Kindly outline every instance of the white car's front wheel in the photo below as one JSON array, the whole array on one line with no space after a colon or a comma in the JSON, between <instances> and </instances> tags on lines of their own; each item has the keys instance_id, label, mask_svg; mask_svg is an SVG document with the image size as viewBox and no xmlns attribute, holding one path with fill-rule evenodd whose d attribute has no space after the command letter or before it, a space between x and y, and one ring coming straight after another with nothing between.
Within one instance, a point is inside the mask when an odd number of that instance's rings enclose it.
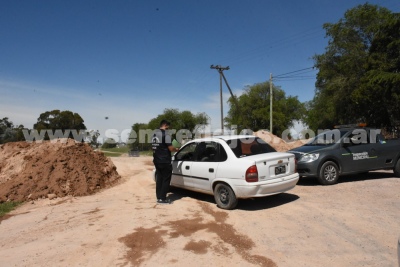
<instances>
[{"instance_id":1,"label":"white car's front wheel","mask_svg":"<svg viewBox=\"0 0 400 267\"><path fill-rule=\"evenodd\" d=\"M222 183L218 183L215 187L214 192L215 201L220 208L229 210L233 209L237 206L238 202L238 201L235 194L230 186L226 184Z\"/></svg>"}]
</instances>

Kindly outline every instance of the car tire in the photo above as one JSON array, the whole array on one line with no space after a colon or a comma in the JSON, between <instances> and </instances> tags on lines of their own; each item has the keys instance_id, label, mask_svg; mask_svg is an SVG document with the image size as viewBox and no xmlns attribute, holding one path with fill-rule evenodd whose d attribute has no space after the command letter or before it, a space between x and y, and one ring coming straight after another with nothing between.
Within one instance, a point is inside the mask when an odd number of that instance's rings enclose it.
<instances>
[{"instance_id":1,"label":"car tire","mask_svg":"<svg viewBox=\"0 0 400 267\"><path fill-rule=\"evenodd\" d=\"M238 202L238 201L234 192L230 186L226 184L222 183L219 183L215 186L214 193L215 200L219 208L230 210L233 209L237 206Z\"/></svg>"},{"instance_id":2,"label":"car tire","mask_svg":"<svg viewBox=\"0 0 400 267\"><path fill-rule=\"evenodd\" d=\"M394 175L397 177L400 177L400 159L398 159L396 164L393 170L394 171Z\"/></svg>"},{"instance_id":3,"label":"car tire","mask_svg":"<svg viewBox=\"0 0 400 267\"><path fill-rule=\"evenodd\" d=\"M321 167L319 171L318 181L323 185L332 185L336 183L337 183L339 176L339 169L336 163L335 163L331 161L326 161Z\"/></svg>"}]
</instances>

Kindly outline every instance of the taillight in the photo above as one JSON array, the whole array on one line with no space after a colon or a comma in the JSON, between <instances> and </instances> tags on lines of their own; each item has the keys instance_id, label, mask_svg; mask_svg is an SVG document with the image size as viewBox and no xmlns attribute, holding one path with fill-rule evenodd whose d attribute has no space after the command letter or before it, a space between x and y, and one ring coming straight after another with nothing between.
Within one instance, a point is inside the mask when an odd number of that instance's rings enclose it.
<instances>
[{"instance_id":1,"label":"taillight","mask_svg":"<svg viewBox=\"0 0 400 267\"><path fill-rule=\"evenodd\" d=\"M258 173L257 166L255 165L253 165L247 169L246 172L246 181L249 182L258 182Z\"/></svg>"},{"instance_id":2,"label":"taillight","mask_svg":"<svg viewBox=\"0 0 400 267\"><path fill-rule=\"evenodd\" d=\"M295 158L294 162L295 161L294 173L298 172L297 171L297 162L299 161Z\"/></svg>"}]
</instances>

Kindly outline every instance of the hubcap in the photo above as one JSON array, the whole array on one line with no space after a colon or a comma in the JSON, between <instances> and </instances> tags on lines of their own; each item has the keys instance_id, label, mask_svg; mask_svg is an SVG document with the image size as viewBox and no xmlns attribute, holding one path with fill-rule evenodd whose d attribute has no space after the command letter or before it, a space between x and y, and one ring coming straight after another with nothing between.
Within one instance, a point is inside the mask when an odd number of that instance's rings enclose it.
<instances>
[{"instance_id":1,"label":"hubcap","mask_svg":"<svg viewBox=\"0 0 400 267\"><path fill-rule=\"evenodd\" d=\"M225 203L229 201L229 195L228 191L224 188L221 188L219 191L220 198L221 202Z\"/></svg>"},{"instance_id":2,"label":"hubcap","mask_svg":"<svg viewBox=\"0 0 400 267\"><path fill-rule=\"evenodd\" d=\"M335 180L337 175L336 168L334 166L330 165L326 167L324 171L324 176L327 181L333 181Z\"/></svg>"}]
</instances>

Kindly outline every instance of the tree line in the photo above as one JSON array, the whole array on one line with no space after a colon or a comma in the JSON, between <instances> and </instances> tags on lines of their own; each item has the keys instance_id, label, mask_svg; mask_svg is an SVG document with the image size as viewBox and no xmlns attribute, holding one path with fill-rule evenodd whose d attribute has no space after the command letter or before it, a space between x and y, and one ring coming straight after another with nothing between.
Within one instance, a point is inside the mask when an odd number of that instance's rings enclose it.
<instances>
[{"instance_id":1,"label":"tree line","mask_svg":"<svg viewBox=\"0 0 400 267\"><path fill-rule=\"evenodd\" d=\"M135 123L132 127L132 132L130 137L128 141L131 149L148 150L152 147L150 142L142 142L137 136L133 136L133 134L138 134L142 131L144 132L150 129L159 129L161 120L165 119L171 123L171 128L178 130L185 129L192 133L198 131L203 130L198 128L201 125L205 126L208 122L208 115L204 112L202 112L195 114L187 110L183 111L178 111L180 109L166 108L163 113L158 115L147 123ZM172 137L175 138L174 134Z\"/></svg>"}]
</instances>

